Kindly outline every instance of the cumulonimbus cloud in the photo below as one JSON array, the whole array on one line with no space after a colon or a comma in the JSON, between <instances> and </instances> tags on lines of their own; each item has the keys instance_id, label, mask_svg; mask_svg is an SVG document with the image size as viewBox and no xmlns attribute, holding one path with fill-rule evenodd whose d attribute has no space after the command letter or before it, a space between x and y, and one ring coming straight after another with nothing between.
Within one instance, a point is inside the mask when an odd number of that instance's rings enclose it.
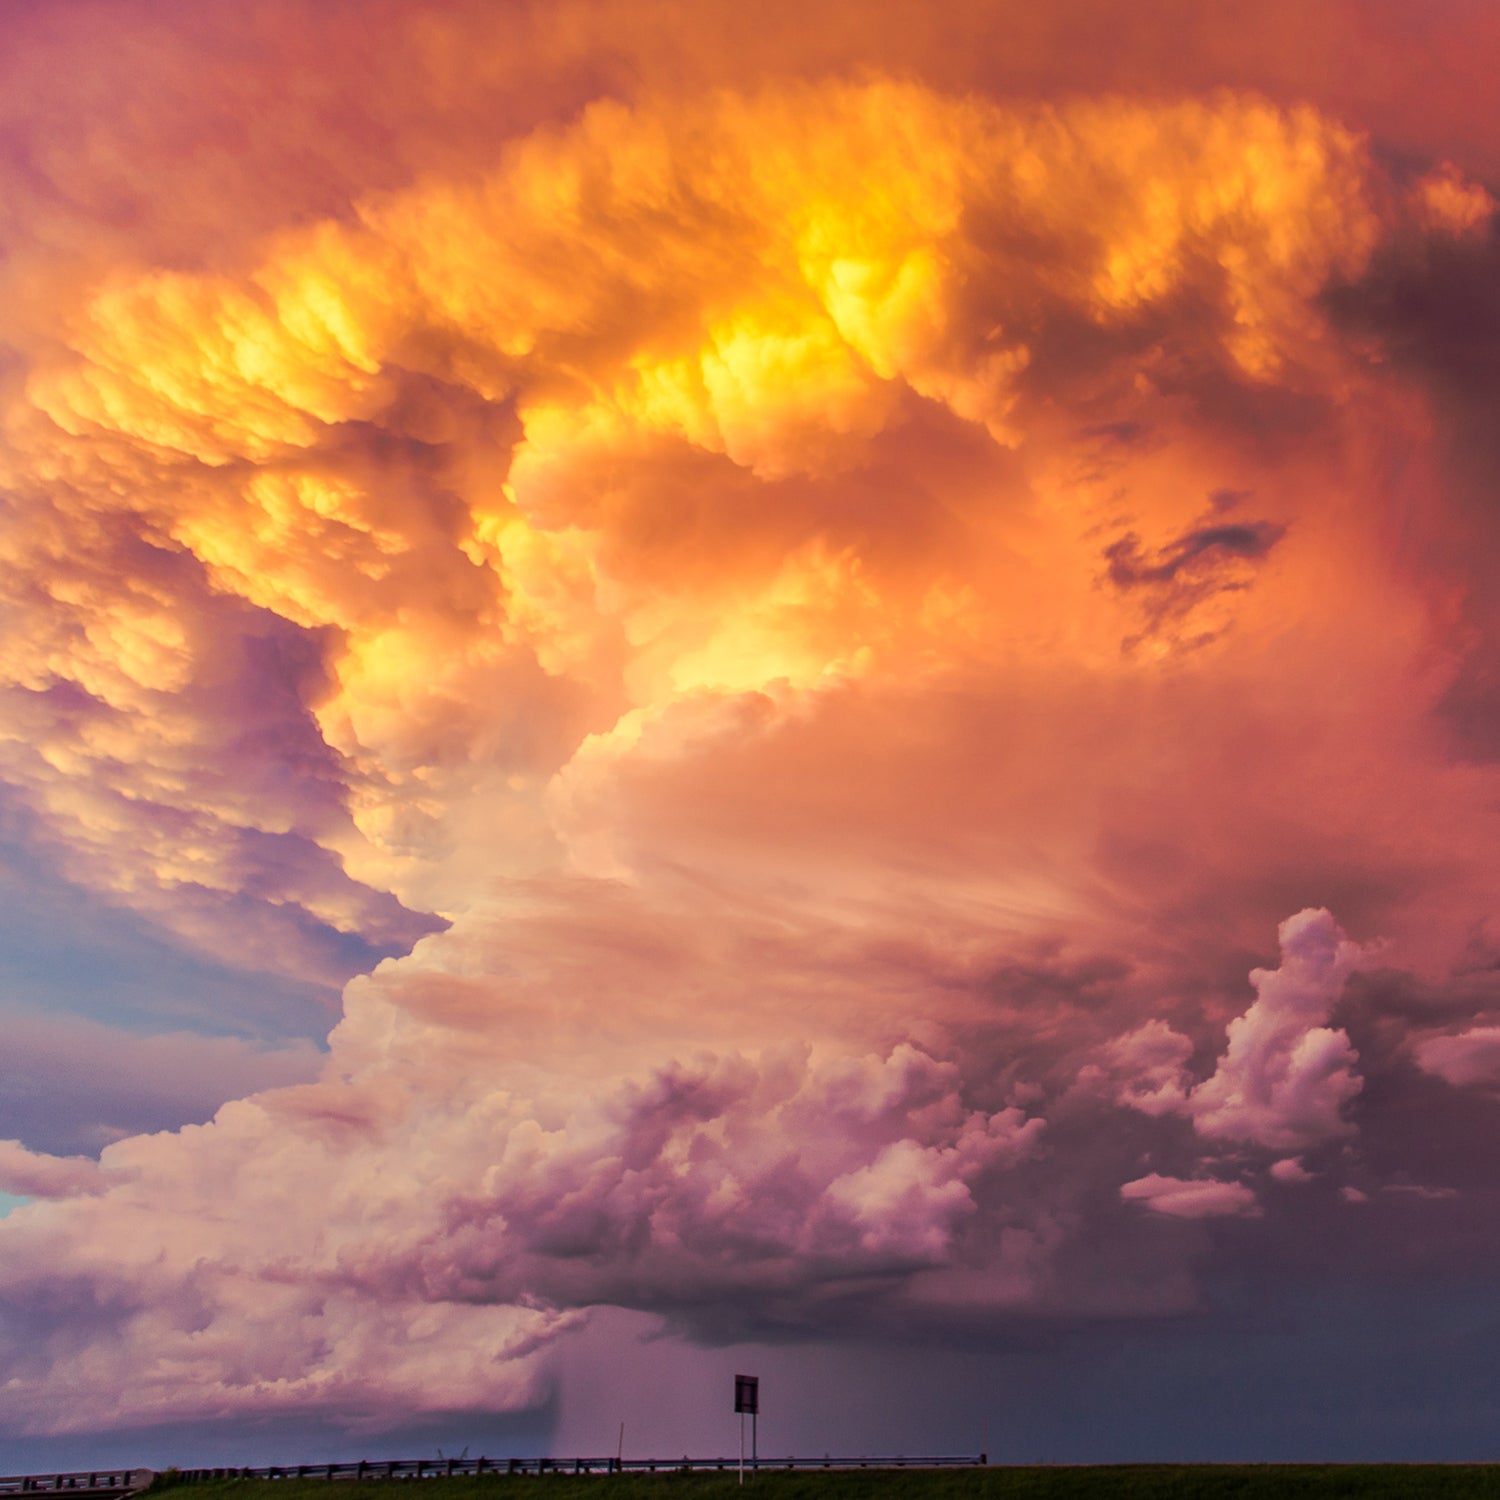
<instances>
[{"instance_id":1,"label":"cumulonimbus cloud","mask_svg":"<svg viewBox=\"0 0 1500 1500\"><path fill-rule=\"evenodd\" d=\"M88 1168L18 1154L14 1174L57 1189L0 1227L0 1300L26 1337L0 1352L4 1420L33 1430L318 1406L351 1421L535 1400L537 1353L599 1302L657 1311L693 1334L1174 1311L1208 1239L1301 1194L1349 1188L1362 1050L1334 1015L1356 954L1320 901L1409 964L1450 964L1466 919L1494 893L1492 772L1457 773L1428 738L1445 589L1411 572L1370 515L1387 442L1422 431L1425 394L1335 316L1386 247L1483 235L1489 199L1451 167L1396 183L1336 120L1254 97L1004 105L875 78L593 106L456 169L387 185L201 266L92 266L18 342L0 463L7 498L3 774L58 868L202 948L348 987L320 1076L225 1104L211 1123L115 1142ZM1254 967L1286 913L1279 968Z\"/></svg>"}]
</instances>

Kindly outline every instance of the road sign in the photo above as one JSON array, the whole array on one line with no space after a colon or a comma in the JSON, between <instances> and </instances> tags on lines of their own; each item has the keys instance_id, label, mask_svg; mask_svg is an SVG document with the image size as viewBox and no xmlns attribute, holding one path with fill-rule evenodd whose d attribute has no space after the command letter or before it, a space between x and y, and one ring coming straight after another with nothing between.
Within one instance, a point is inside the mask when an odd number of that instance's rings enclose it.
<instances>
[{"instance_id":1,"label":"road sign","mask_svg":"<svg viewBox=\"0 0 1500 1500\"><path fill-rule=\"evenodd\" d=\"M735 1410L740 1416L740 1447L739 1482L743 1486L744 1478L745 1447L744 1440L744 1414L750 1414L752 1419L752 1463L758 1469L758 1377L736 1374L735 1379Z\"/></svg>"}]
</instances>

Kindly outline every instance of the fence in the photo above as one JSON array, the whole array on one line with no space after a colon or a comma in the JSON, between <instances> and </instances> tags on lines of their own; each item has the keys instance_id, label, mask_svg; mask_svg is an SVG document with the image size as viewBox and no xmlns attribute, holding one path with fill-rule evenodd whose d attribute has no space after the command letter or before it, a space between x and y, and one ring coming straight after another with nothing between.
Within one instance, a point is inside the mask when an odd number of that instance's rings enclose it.
<instances>
[{"instance_id":1,"label":"fence","mask_svg":"<svg viewBox=\"0 0 1500 1500\"><path fill-rule=\"evenodd\" d=\"M676 1459L622 1459L611 1457L489 1459L484 1457L234 1468L181 1469L174 1477L177 1482L190 1483L232 1478L357 1480L366 1479L427 1479L458 1476L644 1472L733 1471L740 1467L738 1457L694 1458L686 1456ZM773 1470L927 1468L976 1467L988 1462L985 1454L876 1457L766 1458L745 1461L746 1469Z\"/></svg>"},{"instance_id":2,"label":"fence","mask_svg":"<svg viewBox=\"0 0 1500 1500\"><path fill-rule=\"evenodd\" d=\"M611 1456L571 1458L467 1458L365 1461L350 1463L195 1468L172 1471L172 1484L191 1484L230 1479L411 1480L466 1476L695 1472L738 1470L738 1458L622 1459ZM126 1496L146 1488L158 1476L150 1469L125 1469L19 1476L0 1476L0 1496L63 1493L75 1500ZM876 1457L766 1458L745 1461L745 1468L756 1471L836 1469L947 1468L973 1467L987 1464L986 1454Z\"/></svg>"},{"instance_id":3,"label":"fence","mask_svg":"<svg viewBox=\"0 0 1500 1500\"><path fill-rule=\"evenodd\" d=\"M104 1496L129 1494L148 1485L154 1477L153 1470L131 1468L34 1475L0 1476L0 1496L39 1493L65 1492L82 1499L85 1495Z\"/></svg>"}]
</instances>

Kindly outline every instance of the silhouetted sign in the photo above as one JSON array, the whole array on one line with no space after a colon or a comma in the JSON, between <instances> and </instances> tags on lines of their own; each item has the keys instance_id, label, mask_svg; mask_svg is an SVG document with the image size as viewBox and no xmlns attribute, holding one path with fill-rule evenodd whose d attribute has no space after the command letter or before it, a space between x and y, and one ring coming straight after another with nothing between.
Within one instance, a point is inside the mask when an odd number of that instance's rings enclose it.
<instances>
[{"instance_id":1,"label":"silhouetted sign","mask_svg":"<svg viewBox=\"0 0 1500 1500\"><path fill-rule=\"evenodd\" d=\"M735 1413L758 1414L758 1376L737 1375L735 1377Z\"/></svg>"}]
</instances>

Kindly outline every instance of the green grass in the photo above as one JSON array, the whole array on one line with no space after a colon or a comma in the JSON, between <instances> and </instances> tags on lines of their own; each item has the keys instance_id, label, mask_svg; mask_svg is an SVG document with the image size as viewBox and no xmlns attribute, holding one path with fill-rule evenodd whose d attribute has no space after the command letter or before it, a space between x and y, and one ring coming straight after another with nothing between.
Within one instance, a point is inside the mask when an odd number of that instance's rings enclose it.
<instances>
[{"instance_id":1,"label":"green grass","mask_svg":"<svg viewBox=\"0 0 1500 1500\"><path fill-rule=\"evenodd\" d=\"M837 1471L763 1472L740 1489L734 1473L507 1476L432 1480L424 1500L526 1500L535 1492L535 1500L798 1500L865 1500L869 1497L891 1497L895 1500L1158 1500L1259 1500L1262 1496L1284 1500L1333 1500L1395 1497L1483 1497L1500 1500L1500 1466L1484 1465L1163 1465L1000 1467L946 1471ZM191 1485L177 1500L409 1500L410 1480L329 1481L307 1480L230 1480Z\"/></svg>"}]
</instances>

